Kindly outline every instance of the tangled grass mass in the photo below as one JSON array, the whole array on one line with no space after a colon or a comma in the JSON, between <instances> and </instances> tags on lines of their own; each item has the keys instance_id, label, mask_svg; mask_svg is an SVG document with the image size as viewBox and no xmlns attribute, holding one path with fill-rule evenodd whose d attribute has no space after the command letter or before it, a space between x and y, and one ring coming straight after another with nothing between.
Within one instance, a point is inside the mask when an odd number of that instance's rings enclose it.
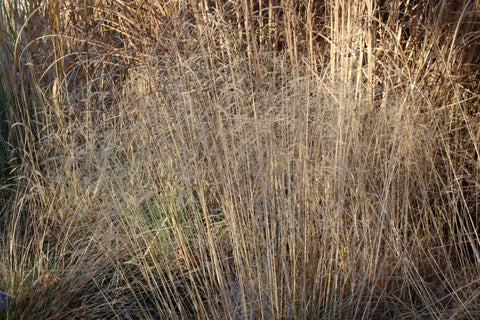
<instances>
[{"instance_id":1,"label":"tangled grass mass","mask_svg":"<svg viewBox=\"0 0 480 320\"><path fill-rule=\"evenodd\" d=\"M228 0L3 0L0 9L0 289L14 297L0 315L4 319L480 319L480 152L480 2L470 1Z\"/></svg>"}]
</instances>

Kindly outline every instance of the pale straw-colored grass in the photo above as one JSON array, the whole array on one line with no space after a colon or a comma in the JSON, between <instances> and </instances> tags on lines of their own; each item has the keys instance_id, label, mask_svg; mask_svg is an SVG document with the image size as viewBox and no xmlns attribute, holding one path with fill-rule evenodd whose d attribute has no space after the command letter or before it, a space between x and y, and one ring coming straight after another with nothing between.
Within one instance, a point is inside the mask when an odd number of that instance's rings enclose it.
<instances>
[{"instance_id":1,"label":"pale straw-colored grass","mask_svg":"<svg viewBox=\"0 0 480 320\"><path fill-rule=\"evenodd\" d=\"M308 0L294 10L286 1L162 2L139 8L125 2L121 9L104 2L67 12L54 8L55 2L47 2L31 19L43 20L53 38L50 44L34 33L21 53L11 52L26 71L18 72L20 87L9 81L7 67L0 69L4 88L14 88L7 95L18 112L9 114L11 169L2 195L0 289L17 297L1 316L7 319L395 319L429 318L438 319L477 318L480 307L478 275L478 122L475 89L464 74L466 65L472 65L476 18L473 6L462 9L454 21L454 7L411 7L401 1L382 6L374 1L345 5L339 0L320 5ZM55 48L54 55L34 56L49 45ZM404 23L416 21L407 32Z\"/></svg>"}]
</instances>

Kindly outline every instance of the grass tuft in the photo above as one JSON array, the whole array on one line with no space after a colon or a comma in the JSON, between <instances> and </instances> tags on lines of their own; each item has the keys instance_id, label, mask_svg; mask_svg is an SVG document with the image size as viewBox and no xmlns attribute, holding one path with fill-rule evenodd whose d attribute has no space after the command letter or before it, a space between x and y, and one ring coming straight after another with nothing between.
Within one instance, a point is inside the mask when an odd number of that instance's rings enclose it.
<instances>
[{"instance_id":1,"label":"grass tuft","mask_svg":"<svg viewBox=\"0 0 480 320\"><path fill-rule=\"evenodd\" d=\"M0 289L15 296L11 305L0 313L2 319L346 319L477 318L480 307L478 265L480 261L478 195L479 168L478 51L479 9L476 2L429 1L421 4L404 1L230 1L34 1L4 1L0 7L0 114L1 124L0 251Z\"/></svg>"}]
</instances>

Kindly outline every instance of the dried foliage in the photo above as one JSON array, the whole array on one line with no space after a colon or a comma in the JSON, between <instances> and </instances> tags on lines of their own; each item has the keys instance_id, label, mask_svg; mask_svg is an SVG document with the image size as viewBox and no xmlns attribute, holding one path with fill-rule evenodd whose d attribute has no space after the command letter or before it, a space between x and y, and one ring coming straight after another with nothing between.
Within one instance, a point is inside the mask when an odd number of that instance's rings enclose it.
<instances>
[{"instance_id":1,"label":"dried foliage","mask_svg":"<svg viewBox=\"0 0 480 320\"><path fill-rule=\"evenodd\" d=\"M14 319L341 319L479 318L479 150L479 6L477 1L387 1L193 0L157 1L115 0L23 1L3 0L0 10L0 107L1 127L0 248L0 289L17 297L0 317Z\"/></svg>"}]
</instances>

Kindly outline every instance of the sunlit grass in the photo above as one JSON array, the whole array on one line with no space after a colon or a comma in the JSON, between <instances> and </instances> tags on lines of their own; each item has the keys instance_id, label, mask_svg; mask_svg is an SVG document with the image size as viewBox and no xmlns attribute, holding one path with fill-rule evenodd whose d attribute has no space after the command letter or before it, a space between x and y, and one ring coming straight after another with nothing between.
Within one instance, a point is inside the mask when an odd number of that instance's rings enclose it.
<instances>
[{"instance_id":1,"label":"sunlit grass","mask_svg":"<svg viewBox=\"0 0 480 320\"><path fill-rule=\"evenodd\" d=\"M145 3L30 2L26 17L16 1L3 6L1 18L0 66L2 132L1 245L0 290L13 294L16 298L0 316L6 319L341 319L477 318L480 307L478 273L478 122L477 62L478 14L475 6L456 7L440 1L416 6L400 1L381 5L373 0L357 3L303 1L294 8L287 1L244 1L174 1Z\"/></svg>"}]
</instances>

